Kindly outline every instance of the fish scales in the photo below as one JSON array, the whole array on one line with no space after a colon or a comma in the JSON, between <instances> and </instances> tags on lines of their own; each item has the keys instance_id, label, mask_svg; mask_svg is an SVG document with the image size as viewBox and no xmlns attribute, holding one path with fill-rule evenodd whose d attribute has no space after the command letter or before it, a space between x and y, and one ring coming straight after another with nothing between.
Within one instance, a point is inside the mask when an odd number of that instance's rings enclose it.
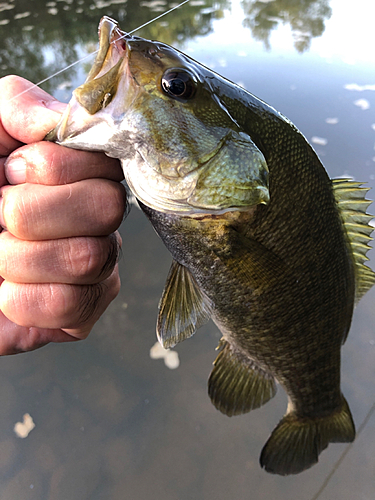
<instances>
[{"instance_id":1,"label":"fish scales","mask_svg":"<svg viewBox=\"0 0 375 500\"><path fill-rule=\"evenodd\" d=\"M337 371L337 355L331 354L332 349L323 349L328 342L338 351L350 325L354 291L354 271L347 254L346 244L329 179L318 159L299 133L289 137L284 127L290 125L277 116L265 121L271 127L264 127L257 117L259 110L254 106L243 118L243 123L236 117L241 126L252 135L249 124L261 135L264 151L273 151L270 155L265 154L270 172L270 204L258 206L255 212L241 227L242 234L260 243L280 257L283 271L278 281L260 296L250 288L247 274L240 290L238 274L218 263L214 273L208 271L214 258L206 250L213 247L213 255L223 247L228 247L232 257L234 252L230 234L227 235L228 243L216 239L217 229L206 233L207 222L186 227L180 218L162 214L153 214L144 207L159 234L176 260L191 271L207 295L215 298L215 312L231 324L226 327L237 333L233 341L267 367L287 387L298 393L300 384L305 398L296 397L302 415L307 406L306 396L313 399L312 405L318 414L318 400L323 405L332 405L331 398L336 396L340 403L339 376L331 376L329 367L334 366L333 372ZM320 364L328 371L321 373L322 383L310 383L311 374L322 372ZM330 380L327 397L323 399L321 389L327 374ZM290 370L292 363L294 375L288 384L282 374ZM337 307L337 302L348 304L346 316ZM273 115L273 109L264 107L261 118L266 113ZM334 332L327 340L326 331ZM206 268L201 269L203 261L207 260ZM248 330L255 332L249 339ZM235 286L223 286L222 281ZM167 228L160 219L168 221ZM273 332L264 335L260 332ZM311 392L306 389L312 385ZM295 356L296 362L290 363Z\"/></svg>"},{"instance_id":2,"label":"fish scales","mask_svg":"<svg viewBox=\"0 0 375 500\"><path fill-rule=\"evenodd\" d=\"M142 209L172 255L173 260L159 308L157 335L164 347L170 347L189 337L211 317L223 335L208 385L209 394L214 405L227 416L245 413L266 403L276 392L275 379L282 385L288 396L287 412L272 433L261 453L260 462L266 471L284 475L298 473L312 466L330 442L351 442L355 436L355 429L349 408L340 388L340 351L349 331L354 304L375 282L375 273L364 265L371 231L364 188L349 180L331 180L308 142L291 122L267 104L172 47L128 35L120 30L114 20L104 17L99 26L100 50L92 70L84 84L77 89L59 124L46 138L72 148L103 151L121 160L126 180Z\"/></svg>"}]
</instances>

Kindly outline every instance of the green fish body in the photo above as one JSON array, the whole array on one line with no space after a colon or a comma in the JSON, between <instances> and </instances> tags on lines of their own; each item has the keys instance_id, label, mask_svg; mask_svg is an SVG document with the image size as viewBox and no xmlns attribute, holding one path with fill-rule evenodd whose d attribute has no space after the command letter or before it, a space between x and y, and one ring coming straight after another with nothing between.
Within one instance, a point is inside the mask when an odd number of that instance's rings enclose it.
<instances>
[{"instance_id":1,"label":"green fish body","mask_svg":"<svg viewBox=\"0 0 375 500\"><path fill-rule=\"evenodd\" d=\"M103 17L99 28L100 50L86 83L77 89L67 111L56 128L47 138L69 147L102 151L121 160L128 185L174 259L160 304L157 326L158 338L165 348L189 337L211 317L222 333L220 351L209 379L209 394L214 405L223 413L230 416L244 413L259 407L275 395L277 380L287 392L289 401L286 414L272 433L261 454L260 464L269 472L285 475L298 473L317 463L319 454L331 442L352 442L356 434L349 408L340 390L340 351L349 331L354 305L375 282L375 274L364 264L372 229L368 224L366 189L348 179L331 180L310 145L293 124L270 106L171 47L160 43L129 36L119 30L115 21Z\"/></svg>"}]
</instances>

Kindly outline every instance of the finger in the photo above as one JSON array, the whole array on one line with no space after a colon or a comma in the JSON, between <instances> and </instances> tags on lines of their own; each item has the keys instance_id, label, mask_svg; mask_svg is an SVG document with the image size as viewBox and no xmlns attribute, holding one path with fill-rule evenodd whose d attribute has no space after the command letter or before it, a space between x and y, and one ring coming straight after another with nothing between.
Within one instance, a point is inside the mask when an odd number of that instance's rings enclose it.
<instances>
[{"instance_id":1,"label":"finger","mask_svg":"<svg viewBox=\"0 0 375 500\"><path fill-rule=\"evenodd\" d=\"M121 182L124 178L120 162L101 153L85 152L66 148L50 142L38 142L19 148L10 155L5 164L5 173L8 180L11 184L17 184L25 182L48 185L53 185L68 184L90 178L104 178L116 181Z\"/></svg>"},{"instance_id":2,"label":"finger","mask_svg":"<svg viewBox=\"0 0 375 500\"><path fill-rule=\"evenodd\" d=\"M0 234L0 274L5 280L15 283L54 283L77 284L91 284L98 283L110 276L117 262L121 243L121 239L118 233L100 237L85 237L67 238L55 240L31 241L20 240L7 231Z\"/></svg>"},{"instance_id":3,"label":"finger","mask_svg":"<svg viewBox=\"0 0 375 500\"><path fill-rule=\"evenodd\" d=\"M21 145L21 143L9 135L5 129L1 121L1 115L0 117L0 157L7 156L13 151Z\"/></svg>"},{"instance_id":4,"label":"finger","mask_svg":"<svg viewBox=\"0 0 375 500\"><path fill-rule=\"evenodd\" d=\"M4 314L0 312L0 356L15 354L31 351L41 347L51 342L70 342L80 340L59 329L44 329L32 327L29 328L17 325L4 316Z\"/></svg>"},{"instance_id":5,"label":"finger","mask_svg":"<svg viewBox=\"0 0 375 500\"><path fill-rule=\"evenodd\" d=\"M115 231L121 224L126 207L126 197L124 185L105 179L89 179L72 184L57 186L47 186L32 184L21 184L14 186L4 186L0 191L2 201L0 205L0 224L5 227L17 238L28 240L56 239L77 236L99 236L108 235Z\"/></svg>"},{"instance_id":6,"label":"finger","mask_svg":"<svg viewBox=\"0 0 375 500\"><path fill-rule=\"evenodd\" d=\"M0 79L0 104L2 125L6 133L13 139L26 144L43 140L47 133L54 128L58 121L65 106L50 95L38 87L33 87L31 83L23 78L11 75Z\"/></svg>"},{"instance_id":7,"label":"finger","mask_svg":"<svg viewBox=\"0 0 375 500\"><path fill-rule=\"evenodd\" d=\"M110 277L98 284L90 285L40 284L20 284L4 281L0 287L0 309L9 320L17 324L28 328L32 327L46 329L60 329L73 337L81 339L86 338L95 323L103 313L110 303L118 294L120 286L118 267L117 265Z\"/></svg>"}]
</instances>

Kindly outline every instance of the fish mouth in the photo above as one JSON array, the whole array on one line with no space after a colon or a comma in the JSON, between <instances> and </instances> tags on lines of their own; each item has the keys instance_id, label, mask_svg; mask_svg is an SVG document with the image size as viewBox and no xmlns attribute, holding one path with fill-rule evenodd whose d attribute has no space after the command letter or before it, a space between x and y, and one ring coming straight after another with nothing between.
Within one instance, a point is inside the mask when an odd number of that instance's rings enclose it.
<instances>
[{"instance_id":1,"label":"fish mouth","mask_svg":"<svg viewBox=\"0 0 375 500\"><path fill-rule=\"evenodd\" d=\"M128 40L134 39L128 34L120 30L117 22L109 17L105 16L100 21L98 30L99 42L99 49L92 67L86 79L85 83L74 90L72 99L55 128L46 135L45 140L78 148L87 149L82 141L77 141L77 137L81 136L84 131L89 129L97 119L94 115L108 106L116 95L121 79L128 67L128 57L129 53Z\"/></svg>"},{"instance_id":2,"label":"fish mouth","mask_svg":"<svg viewBox=\"0 0 375 500\"><path fill-rule=\"evenodd\" d=\"M74 91L74 95L77 101L92 115L104 108L111 102L116 93L120 77L123 72L129 51L127 41L133 38L128 34L120 30L116 21L104 15L99 24L98 34L99 36L99 49L96 58L84 84L80 86Z\"/></svg>"},{"instance_id":3,"label":"fish mouth","mask_svg":"<svg viewBox=\"0 0 375 500\"><path fill-rule=\"evenodd\" d=\"M118 61L126 55L127 49L126 39L131 39L131 36L119 29L118 22L105 15L100 21L98 29L99 45L98 53L91 69L86 79L86 83L97 77L108 65L112 68Z\"/></svg>"}]
</instances>

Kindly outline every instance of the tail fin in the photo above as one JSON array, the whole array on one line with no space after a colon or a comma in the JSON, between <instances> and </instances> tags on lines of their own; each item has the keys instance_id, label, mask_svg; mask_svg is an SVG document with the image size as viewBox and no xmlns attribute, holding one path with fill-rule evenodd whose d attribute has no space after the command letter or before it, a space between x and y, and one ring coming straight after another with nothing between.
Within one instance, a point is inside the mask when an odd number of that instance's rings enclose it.
<instances>
[{"instance_id":1,"label":"tail fin","mask_svg":"<svg viewBox=\"0 0 375 500\"><path fill-rule=\"evenodd\" d=\"M343 397L343 404L340 410L328 416L314 419L310 418L301 418L292 413L287 414L279 423L270 436L262 451L260 458L260 464L268 472L282 475L297 474L309 468L317 462L320 453L327 447L330 442L352 442L355 437L355 428L348 404Z\"/></svg>"}]
</instances>

